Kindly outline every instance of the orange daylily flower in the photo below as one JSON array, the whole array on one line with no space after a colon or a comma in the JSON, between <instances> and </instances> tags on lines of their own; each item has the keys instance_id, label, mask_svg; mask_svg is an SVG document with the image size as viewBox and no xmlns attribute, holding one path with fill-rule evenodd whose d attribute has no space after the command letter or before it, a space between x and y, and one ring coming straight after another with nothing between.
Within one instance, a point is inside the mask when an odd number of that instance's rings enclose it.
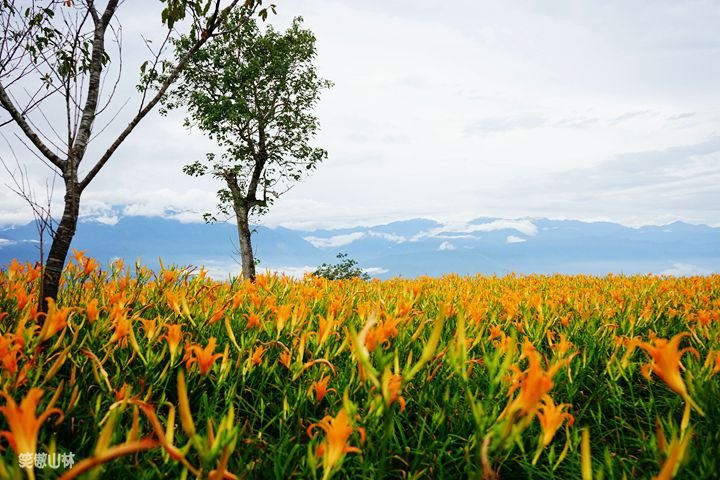
<instances>
[{"instance_id":1,"label":"orange daylily flower","mask_svg":"<svg viewBox=\"0 0 720 480\"><path fill-rule=\"evenodd\" d=\"M30 302L31 298L26 291L25 287L19 283L17 284L12 284L10 290L12 291L17 303L17 310L22 311Z\"/></svg>"},{"instance_id":2,"label":"orange daylily flower","mask_svg":"<svg viewBox=\"0 0 720 480\"><path fill-rule=\"evenodd\" d=\"M181 324L173 324L171 325L166 325L167 333L163 336L167 341L170 353L172 358L176 356L178 352L179 343L181 342L182 338Z\"/></svg>"},{"instance_id":3,"label":"orange daylily flower","mask_svg":"<svg viewBox=\"0 0 720 480\"><path fill-rule=\"evenodd\" d=\"M130 399L132 392L132 386L126 383L123 383L122 387L113 389L115 394L115 400L118 402L124 400Z\"/></svg>"},{"instance_id":4,"label":"orange daylily flower","mask_svg":"<svg viewBox=\"0 0 720 480\"><path fill-rule=\"evenodd\" d=\"M335 417L330 416L326 416L319 422L313 423L308 427L307 432L310 437L314 437L313 430L318 427L325 432L325 438L319 446L317 450L317 455L322 456L324 472L323 478L326 479L330 476L332 469L341 462L345 454L353 452L358 453L361 451L357 448L348 444L348 439L355 429L351 423L347 413L343 407ZM361 441L364 440L364 429L357 428L361 435Z\"/></svg>"},{"instance_id":5,"label":"orange daylily flower","mask_svg":"<svg viewBox=\"0 0 720 480\"><path fill-rule=\"evenodd\" d=\"M175 282L176 281L178 272L175 270L165 270L164 267L161 271L161 273L163 277L163 283L164 285Z\"/></svg>"},{"instance_id":6,"label":"orange daylily flower","mask_svg":"<svg viewBox=\"0 0 720 480\"><path fill-rule=\"evenodd\" d=\"M45 341L66 327L68 318L70 314L74 309L71 307L66 307L58 308L54 300L48 297L48 310L46 314L41 313L38 315L45 315L45 320L40 335L41 341Z\"/></svg>"},{"instance_id":7,"label":"orange daylily flower","mask_svg":"<svg viewBox=\"0 0 720 480\"><path fill-rule=\"evenodd\" d=\"M14 399L1 390L0 395L6 399L6 405L0 407L0 411L4 416L11 430L0 432L0 435L6 438L17 455L24 453L37 453L37 438L41 426L50 415L57 414L62 418L62 411L58 408L53 408L53 402L36 418L36 410L39 402L44 393L42 389L34 387L27 394L18 407ZM28 472L31 476L32 467L28 467Z\"/></svg>"},{"instance_id":8,"label":"orange daylily flower","mask_svg":"<svg viewBox=\"0 0 720 480\"><path fill-rule=\"evenodd\" d=\"M707 355L706 363L709 367L714 363L710 375L711 377L720 372L720 351L716 352L712 352Z\"/></svg>"},{"instance_id":9,"label":"orange daylily flower","mask_svg":"<svg viewBox=\"0 0 720 480\"><path fill-rule=\"evenodd\" d=\"M117 305L114 305L110 314L110 318L113 323L114 331L109 341L111 343L119 342L122 346L127 344L127 335L132 331L132 320L127 317L125 310Z\"/></svg>"},{"instance_id":10,"label":"orange daylily flower","mask_svg":"<svg viewBox=\"0 0 720 480\"><path fill-rule=\"evenodd\" d=\"M336 392L335 388L328 388L328 384L330 377L322 377L321 379L313 383L310 388L310 392L314 391L315 395L316 403L320 403L326 395L328 393L331 391Z\"/></svg>"},{"instance_id":11,"label":"orange daylily flower","mask_svg":"<svg viewBox=\"0 0 720 480\"><path fill-rule=\"evenodd\" d=\"M253 328L259 328L262 326L260 316L256 313L252 312L244 315L247 320L246 328L248 329Z\"/></svg>"},{"instance_id":12,"label":"orange daylily flower","mask_svg":"<svg viewBox=\"0 0 720 480\"><path fill-rule=\"evenodd\" d=\"M500 325L494 325L490 327L490 331L489 338L490 340L494 340L496 338L503 337L504 333L501 328Z\"/></svg>"},{"instance_id":13,"label":"orange daylily flower","mask_svg":"<svg viewBox=\"0 0 720 480\"><path fill-rule=\"evenodd\" d=\"M267 288L269 277L261 274L262 275L257 275L255 279L255 285L262 288L267 289Z\"/></svg>"},{"instance_id":14,"label":"orange daylily flower","mask_svg":"<svg viewBox=\"0 0 720 480\"><path fill-rule=\"evenodd\" d=\"M2 373L6 374L10 377L14 376L18 369L18 355L21 350L21 346L12 335L7 334L4 336L0 336L0 361L2 365Z\"/></svg>"},{"instance_id":15,"label":"orange daylily flower","mask_svg":"<svg viewBox=\"0 0 720 480\"><path fill-rule=\"evenodd\" d=\"M669 340L661 338L655 338L652 343L639 341L635 341L634 344L646 351L651 357L652 361L642 367L642 372L645 377L649 379L652 371L658 375L673 391L677 393L690 405L702 414L701 410L688 394L687 389L680 372L681 360L682 355L686 352L690 352L699 357L698 351L691 347L679 349L680 342L684 337L691 336L687 331L676 335Z\"/></svg>"},{"instance_id":16,"label":"orange daylily flower","mask_svg":"<svg viewBox=\"0 0 720 480\"><path fill-rule=\"evenodd\" d=\"M293 306L288 304L287 304L276 307L274 309L276 316L276 328L278 332L282 331L284 327L287 322L292 316Z\"/></svg>"},{"instance_id":17,"label":"orange daylily flower","mask_svg":"<svg viewBox=\"0 0 720 480\"><path fill-rule=\"evenodd\" d=\"M554 401L549 395L545 395L542 400L542 404L536 413L543 431L541 443L543 448L551 442L555 434L566 418L570 427L574 422L574 415L564 412L565 408L572 406L566 403L555 405Z\"/></svg>"},{"instance_id":18,"label":"orange daylily flower","mask_svg":"<svg viewBox=\"0 0 720 480\"><path fill-rule=\"evenodd\" d=\"M224 357L223 353L213 354L216 346L216 337L210 337L207 347L203 348L198 345L191 345L186 348L186 368L189 370L194 363L197 363L199 370L202 375L206 375L212 367L215 361L219 358Z\"/></svg>"},{"instance_id":19,"label":"orange daylily flower","mask_svg":"<svg viewBox=\"0 0 720 480\"><path fill-rule=\"evenodd\" d=\"M87 258L80 264L83 268L83 274L87 276L88 275L92 273L93 271L99 267L99 264L95 259L91 258Z\"/></svg>"},{"instance_id":20,"label":"orange daylily flower","mask_svg":"<svg viewBox=\"0 0 720 480\"><path fill-rule=\"evenodd\" d=\"M512 416L518 412L524 415L531 415L538 409L540 401L553 387L553 383L552 379L564 362L559 362L551 365L546 372L542 367L540 354L535 349L533 345L526 339L523 348L523 353L521 357L527 357L529 362L528 369L519 375L519 379L510 389L509 394L512 394L515 390L520 389L519 393L507 407L501 416Z\"/></svg>"},{"instance_id":21,"label":"orange daylily flower","mask_svg":"<svg viewBox=\"0 0 720 480\"><path fill-rule=\"evenodd\" d=\"M177 293L170 290L166 290L165 295L168 306L178 315L184 314L188 316L190 315L189 309L185 295L181 293Z\"/></svg>"},{"instance_id":22,"label":"orange daylily flower","mask_svg":"<svg viewBox=\"0 0 720 480\"><path fill-rule=\"evenodd\" d=\"M24 269L23 265L16 259L14 257L7 268L9 280L13 280L17 277L21 276Z\"/></svg>"},{"instance_id":23,"label":"orange daylily flower","mask_svg":"<svg viewBox=\"0 0 720 480\"><path fill-rule=\"evenodd\" d=\"M249 297L250 304L256 309L260 307L262 305L263 299L257 295L253 293L251 293ZM255 288L253 284L253 289Z\"/></svg>"},{"instance_id":24,"label":"orange daylily flower","mask_svg":"<svg viewBox=\"0 0 720 480\"><path fill-rule=\"evenodd\" d=\"M84 261L87 250L77 250L74 248L72 248L73 254L73 258L78 265L82 265Z\"/></svg>"},{"instance_id":25,"label":"orange daylily flower","mask_svg":"<svg viewBox=\"0 0 720 480\"><path fill-rule=\"evenodd\" d=\"M573 346L573 343L568 341L566 333L560 333L560 340L557 344L556 349L558 357L565 357L569 353Z\"/></svg>"},{"instance_id":26,"label":"orange daylily flower","mask_svg":"<svg viewBox=\"0 0 720 480\"><path fill-rule=\"evenodd\" d=\"M99 314L98 303L98 299L95 298L86 303L85 310L88 321L92 324L98 318Z\"/></svg>"},{"instance_id":27,"label":"orange daylily flower","mask_svg":"<svg viewBox=\"0 0 720 480\"><path fill-rule=\"evenodd\" d=\"M383 345L399 334L397 326L401 319L399 318L395 318L393 319L387 319L383 322L376 325L369 331L365 339L365 345L369 352L374 351L377 345Z\"/></svg>"},{"instance_id":28,"label":"orange daylily flower","mask_svg":"<svg viewBox=\"0 0 720 480\"><path fill-rule=\"evenodd\" d=\"M327 339L332 331L336 323L334 319L330 314L326 317L321 315L318 319L318 328L317 332L318 344L320 345L324 344Z\"/></svg>"},{"instance_id":29,"label":"orange daylily flower","mask_svg":"<svg viewBox=\"0 0 720 480\"><path fill-rule=\"evenodd\" d=\"M389 406L396 402L400 405L400 412L404 411L406 406L406 402L404 398L400 394L402 383L402 376L398 374L393 374L388 377L386 389L387 393L388 405Z\"/></svg>"},{"instance_id":30,"label":"orange daylily flower","mask_svg":"<svg viewBox=\"0 0 720 480\"><path fill-rule=\"evenodd\" d=\"M283 351L280 355L279 357L280 361L285 367L289 369L290 368L291 360L291 354L287 351Z\"/></svg>"},{"instance_id":31,"label":"orange daylily flower","mask_svg":"<svg viewBox=\"0 0 720 480\"><path fill-rule=\"evenodd\" d=\"M217 310L218 311L210 312L208 315L207 321L208 325L211 325L219 321L225 314L225 309L226 308L222 307Z\"/></svg>"},{"instance_id":32,"label":"orange daylily flower","mask_svg":"<svg viewBox=\"0 0 720 480\"><path fill-rule=\"evenodd\" d=\"M238 308L245 298L240 290L233 295L232 301L232 305L231 307L233 310Z\"/></svg>"},{"instance_id":33,"label":"orange daylily flower","mask_svg":"<svg viewBox=\"0 0 720 480\"><path fill-rule=\"evenodd\" d=\"M155 334L157 330L157 319L149 319L139 318L140 322L143 324L143 328L145 332L146 338L150 340L150 339L154 338Z\"/></svg>"},{"instance_id":34,"label":"orange daylily flower","mask_svg":"<svg viewBox=\"0 0 720 480\"><path fill-rule=\"evenodd\" d=\"M266 349L262 344L254 349L250 359L252 364L255 366L260 365L262 362L262 358L266 350Z\"/></svg>"}]
</instances>

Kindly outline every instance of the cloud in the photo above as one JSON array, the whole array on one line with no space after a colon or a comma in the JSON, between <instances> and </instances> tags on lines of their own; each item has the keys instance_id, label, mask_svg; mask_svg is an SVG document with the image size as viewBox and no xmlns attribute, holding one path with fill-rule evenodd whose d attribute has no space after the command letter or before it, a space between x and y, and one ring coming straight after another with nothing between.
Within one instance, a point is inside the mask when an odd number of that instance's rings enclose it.
<instances>
[{"instance_id":1,"label":"cloud","mask_svg":"<svg viewBox=\"0 0 720 480\"><path fill-rule=\"evenodd\" d=\"M370 267L366 268L363 268L362 271L367 274L372 276L375 275L379 275L384 274L389 272L390 271L386 268L378 267Z\"/></svg>"},{"instance_id":2,"label":"cloud","mask_svg":"<svg viewBox=\"0 0 720 480\"><path fill-rule=\"evenodd\" d=\"M403 243L409 240L406 237L399 235L389 233L373 231L374 230L369 230L367 233L368 236L382 239L396 243Z\"/></svg>"},{"instance_id":3,"label":"cloud","mask_svg":"<svg viewBox=\"0 0 720 480\"><path fill-rule=\"evenodd\" d=\"M465 126L464 131L467 135L472 135L486 133L493 133L524 129L532 129L545 126L547 123L543 118L532 116L522 116L520 117L489 117L475 120Z\"/></svg>"},{"instance_id":4,"label":"cloud","mask_svg":"<svg viewBox=\"0 0 720 480\"><path fill-rule=\"evenodd\" d=\"M558 120L555 124L555 126L562 127L567 127L577 129L582 129L592 127L597 125L600 121L600 119L596 117L571 117Z\"/></svg>"},{"instance_id":5,"label":"cloud","mask_svg":"<svg viewBox=\"0 0 720 480\"><path fill-rule=\"evenodd\" d=\"M505 208L522 208L528 214L546 217L612 221L630 225L663 224L678 220L694 223L720 224L720 211L716 208L720 201L720 189L716 188L720 180L720 137L715 136L698 142L672 146L661 149L620 153L588 167L574 168L552 174L518 179L513 188L514 198L505 199Z\"/></svg>"},{"instance_id":6,"label":"cloud","mask_svg":"<svg viewBox=\"0 0 720 480\"><path fill-rule=\"evenodd\" d=\"M683 113L669 116L667 119L671 121L682 120L695 117L697 114L694 112L685 112L687 113Z\"/></svg>"},{"instance_id":7,"label":"cloud","mask_svg":"<svg viewBox=\"0 0 720 480\"><path fill-rule=\"evenodd\" d=\"M15 243L17 242L7 239L0 238L0 248L6 247L9 246L17 244Z\"/></svg>"},{"instance_id":8,"label":"cloud","mask_svg":"<svg viewBox=\"0 0 720 480\"><path fill-rule=\"evenodd\" d=\"M305 274L315 271L318 267L309 266L305 265L303 266L284 266L268 267L268 270L272 273L283 274L295 278L299 279L303 278Z\"/></svg>"},{"instance_id":9,"label":"cloud","mask_svg":"<svg viewBox=\"0 0 720 480\"><path fill-rule=\"evenodd\" d=\"M93 217L93 218L89 220L92 221L103 224L108 225L114 225L118 223L120 219L117 215L111 215L109 216L99 216Z\"/></svg>"},{"instance_id":10,"label":"cloud","mask_svg":"<svg viewBox=\"0 0 720 480\"><path fill-rule=\"evenodd\" d=\"M439 9L431 2L359 2L351 0L296 0L268 20L283 29L299 14L317 37L317 68L336 85L324 93L316 110L322 129L314 144L329 150L328 160L274 204L262 225L307 228L378 224L404 218L431 217L442 222L486 216L511 218L531 215L647 223L678 219L720 224L719 173L712 170L708 153L696 155L689 166L675 154L675 166L656 158L640 163L634 154L697 144L717 134L720 70L717 27L720 17L718 2L635 2L589 0L580 8L569 8L566 1L530 2L461 2L456 9ZM146 117L84 193L81 206L92 200L116 207L120 215L153 215L202 222L202 213L214 211L220 182L184 176L182 166L220 149L196 130L190 132L182 127L183 111L163 118L154 112ZM112 125L94 140L80 169L87 171L137 110L137 70L148 54L140 34L161 37L159 1L140 11L127 2L118 10L123 27L123 79L115 102L97 122L99 130L127 98L131 100ZM29 209L0 187L0 226L31 221ZM27 153L29 172L41 193L47 168ZM52 125L62 125L62 103L44 109ZM13 136L20 131L7 124L1 129L19 153L24 148ZM108 223L115 220L111 212L98 211L88 215ZM12 163L11 151L0 140L0 156ZM637 168L603 163L618 158ZM46 122L35 113L33 123L42 127ZM11 181L0 168L0 185ZM15 94L34 90L19 84ZM61 184L55 194L61 202Z\"/></svg>"},{"instance_id":11,"label":"cloud","mask_svg":"<svg viewBox=\"0 0 720 480\"><path fill-rule=\"evenodd\" d=\"M234 276L239 276L242 271L241 265L233 261L224 261L204 259L197 262L197 263L205 268L209 277L218 280L225 280L229 277Z\"/></svg>"},{"instance_id":12,"label":"cloud","mask_svg":"<svg viewBox=\"0 0 720 480\"><path fill-rule=\"evenodd\" d=\"M527 241L527 239L520 237L512 235L511 235L506 238L506 243L512 244L517 243L523 243Z\"/></svg>"},{"instance_id":13,"label":"cloud","mask_svg":"<svg viewBox=\"0 0 720 480\"><path fill-rule=\"evenodd\" d=\"M414 89L426 89L431 87L431 82L424 76L414 74L402 76L397 82L399 86L408 87Z\"/></svg>"},{"instance_id":14,"label":"cloud","mask_svg":"<svg viewBox=\"0 0 720 480\"><path fill-rule=\"evenodd\" d=\"M459 240L480 240L482 237L478 235L474 235L462 233L451 233L444 234L436 234L432 237L438 239ZM417 237L414 239L418 239L421 237Z\"/></svg>"},{"instance_id":15,"label":"cloud","mask_svg":"<svg viewBox=\"0 0 720 480\"><path fill-rule=\"evenodd\" d=\"M329 237L323 237L309 236L303 238L317 248L330 248L348 245L363 238L378 238L395 243L402 243L408 241L405 237L390 233L367 230L369 231L354 232L346 234L342 234Z\"/></svg>"},{"instance_id":16,"label":"cloud","mask_svg":"<svg viewBox=\"0 0 720 480\"><path fill-rule=\"evenodd\" d=\"M640 111L627 112L610 119L609 120L609 124L616 125L623 122L640 117L651 115L652 113L646 110Z\"/></svg>"},{"instance_id":17,"label":"cloud","mask_svg":"<svg viewBox=\"0 0 720 480\"><path fill-rule=\"evenodd\" d=\"M352 232L352 233L337 235L326 238L310 236L303 238L317 248L330 248L348 245L366 236L366 232Z\"/></svg>"},{"instance_id":18,"label":"cloud","mask_svg":"<svg viewBox=\"0 0 720 480\"><path fill-rule=\"evenodd\" d=\"M196 222L203 222L202 215L207 212L214 212L217 201L214 191L192 188L179 193L169 188L140 192L129 202L124 204L122 214L128 216L159 216L189 220L194 216Z\"/></svg>"},{"instance_id":19,"label":"cloud","mask_svg":"<svg viewBox=\"0 0 720 480\"><path fill-rule=\"evenodd\" d=\"M661 272L662 275L681 276L707 275L712 273L712 271L702 267L693 264L679 263L674 263L672 267L665 270Z\"/></svg>"},{"instance_id":20,"label":"cloud","mask_svg":"<svg viewBox=\"0 0 720 480\"><path fill-rule=\"evenodd\" d=\"M486 223L470 225L467 231L472 232L486 232L509 229L516 230L529 236L534 236L538 230L536 225L530 220L525 219L523 220L504 220L496 220Z\"/></svg>"},{"instance_id":21,"label":"cloud","mask_svg":"<svg viewBox=\"0 0 720 480\"><path fill-rule=\"evenodd\" d=\"M500 117L488 117L475 120L467 124L464 128L465 135L471 135L489 133L507 132L517 130L527 130L547 127L562 128L586 128L594 126L605 125L613 126L631 120L646 117L653 117L653 113L647 110L632 111L612 116L574 116L564 117L557 120L550 120L556 113L550 111L544 116L531 115Z\"/></svg>"},{"instance_id":22,"label":"cloud","mask_svg":"<svg viewBox=\"0 0 720 480\"><path fill-rule=\"evenodd\" d=\"M447 241L443 241L439 246L437 250L440 251L452 251L456 249L456 247L451 243Z\"/></svg>"},{"instance_id":23,"label":"cloud","mask_svg":"<svg viewBox=\"0 0 720 480\"><path fill-rule=\"evenodd\" d=\"M698 143L669 147L665 149L627 153L621 154L600 164L592 171L587 173L598 173L605 172L606 178L616 184L625 179L626 175L631 175L630 182L635 183L643 180L647 183L653 182L660 178L676 175L687 176L689 166L710 167L716 170L720 167L717 160L717 156L710 158L705 156L720 153L720 137L715 137ZM590 177L598 178L598 174Z\"/></svg>"},{"instance_id":24,"label":"cloud","mask_svg":"<svg viewBox=\"0 0 720 480\"><path fill-rule=\"evenodd\" d=\"M471 233L482 232L489 232L501 230L515 230L526 235L531 236L535 235L538 230L536 225L529 219L499 219L488 222L481 223L455 222L447 223L440 227L416 234L411 240L416 241L426 237L441 238L475 238Z\"/></svg>"}]
</instances>

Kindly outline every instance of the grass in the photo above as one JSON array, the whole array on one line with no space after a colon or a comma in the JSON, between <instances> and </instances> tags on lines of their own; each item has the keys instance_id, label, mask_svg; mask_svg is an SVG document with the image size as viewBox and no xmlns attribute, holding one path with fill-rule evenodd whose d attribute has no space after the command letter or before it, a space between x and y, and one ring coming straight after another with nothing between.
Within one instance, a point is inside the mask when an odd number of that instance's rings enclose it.
<instances>
[{"instance_id":1,"label":"grass","mask_svg":"<svg viewBox=\"0 0 720 480\"><path fill-rule=\"evenodd\" d=\"M118 261L103 270L79 252L67 268L57 305L45 316L35 313L39 271L16 263L0 273L0 379L5 397L0 429L5 431L0 466L0 477L213 478L504 478L581 478L584 464L596 478L710 478L720 477L720 374L720 276L678 278L650 276L564 276L448 277L369 281L330 281L313 277L298 280L280 276L261 275L256 282L210 280L200 271L171 267L155 272ZM75 454L75 468L20 468L18 458L26 438L37 439L36 452ZM32 396L35 388L44 392L37 406L27 401L22 412L11 407ZM581 432L589 431L590 455L581 455ZM63 412L34 423L35 417L52 407Z\"/></svg>"}]
</instances>

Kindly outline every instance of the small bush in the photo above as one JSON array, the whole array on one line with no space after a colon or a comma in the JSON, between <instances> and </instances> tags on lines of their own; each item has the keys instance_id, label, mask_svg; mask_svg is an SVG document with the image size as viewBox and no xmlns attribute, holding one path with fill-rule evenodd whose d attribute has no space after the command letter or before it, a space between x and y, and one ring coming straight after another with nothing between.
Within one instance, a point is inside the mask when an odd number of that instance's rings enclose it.
<instances>
[{"instance_id":1,"label":"small bush","mask_svg":"<svg viewBox=\"0 0 720 480\"><path fill-rule=\"evenodd\" d=\"M357 278L364 280L370 280L370 276L359 267L357 261L348 257L348 254L344 253L338 253L337 256L339 263L333 264L324 263L313 272L313 275L333 280Z\"/></svg>"}]
</instances>

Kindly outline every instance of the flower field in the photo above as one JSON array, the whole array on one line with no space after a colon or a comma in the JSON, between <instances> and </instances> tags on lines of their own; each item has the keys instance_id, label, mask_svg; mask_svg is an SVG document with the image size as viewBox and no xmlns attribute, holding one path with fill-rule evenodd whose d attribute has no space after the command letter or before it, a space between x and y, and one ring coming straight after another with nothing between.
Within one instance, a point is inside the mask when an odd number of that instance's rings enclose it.
<instances>
[{"instance_id":1,"label":"flower field","mask_svg":"<svg viewBox=\"0 0 720 480\"><path fill-rule=\"evenodd\" d=\"M650 276L554 276L458 277L342 281L262 275L255 282L211 280L200 270L169 267L156 272L118 260L105 269L79 251L66 269L59 299L45 315L36 312L40 270L16 262L0 273L0 447L0 478L406 478L595 478L720 478L720 276L678 278Z\"/></svg>"}]
</instances>

